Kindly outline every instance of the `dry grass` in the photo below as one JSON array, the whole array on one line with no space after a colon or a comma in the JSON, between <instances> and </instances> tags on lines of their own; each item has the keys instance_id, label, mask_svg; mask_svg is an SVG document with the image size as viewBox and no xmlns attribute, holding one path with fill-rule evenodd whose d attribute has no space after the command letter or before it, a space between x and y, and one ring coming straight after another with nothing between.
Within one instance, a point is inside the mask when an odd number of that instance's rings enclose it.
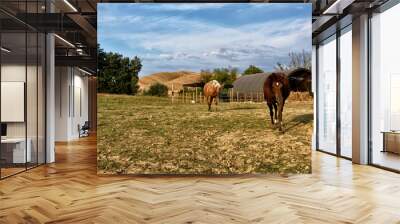
<instances>
[{"instance_id":1,"label":"dry grass","mask_svg":"<svg viewBox=\"0 0 400 224\"><path fill-rule=\"evenodd\" d=\"M288 98L288 101L313 101L313 96L311 95L307 92L291 92Z\"/></svg>"},{"instance_id":2,"label":"dry grass","mask_svg":"<svg viewBox=\"0 0 400 224\"><path fill-rule=\"evenodd\" d=\"M312 102L299 102L289 101L285 107L284 116L286 133L282 133L271 126L265 103L222 103L217 112L208 112L205 104L184 104L178 103L172 104L169 98L139 96L99 95L98 132L98 172L102 174L113 174L117 173L130 174L221 174L244 173L311 173L311 141L313 113L312 108Z\"/></svg>"}]
</instances>

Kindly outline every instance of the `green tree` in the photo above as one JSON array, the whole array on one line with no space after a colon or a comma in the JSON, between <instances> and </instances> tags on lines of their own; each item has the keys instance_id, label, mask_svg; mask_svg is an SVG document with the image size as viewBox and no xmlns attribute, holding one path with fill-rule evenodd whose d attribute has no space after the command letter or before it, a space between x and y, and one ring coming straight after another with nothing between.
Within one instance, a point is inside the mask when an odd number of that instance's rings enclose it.
<instances>
[{"instance_id":1,"label":"green tree","mask_svg":"<svg viewBox=\"0 0 400 224\"><path fill-rule=\"evenodd\" d=\"M212 80L216 80L221 84L225 85L226 86L232 86L233 83L236 79L239 73L237 68L232 68L228 67L230 68L214 68L212 72L209 70L201 70L200 74L202 83L204 84Z\"/></svg>"},{"instance_id":2,"label":"green tree","mask_svg":"<svg viewBox=\"0 0 400 224\"><path fill-rule=\"evenodd\" d=\"M208 70L201 70L200 74L202 83L204 84L212 80L213 80L213 73Z\"/></svg>"},{"instance_id":3,"label":"green tree","mask_svg":"<svg viewBox=\"0 0 400 224\"><path fill-rule=\"evenodd\" d=\"M260 68L259 68L254 65L250 65L242 74L243 75L255 74L259 73L263 73L264 71Z\"/></svg>"},{"instance_id":4,"label":"green tree","mask_svg":"<svg viewBox=\"0 0 400 224\"><path fill-rule=\"evenodd\" d=\"M213 70L213 79L217 80L220 83L226 86L231 86L236 79L239 73L237 68L217 68Z\"/></svg>"},{"instance_id":5,"label":"green tree","mask_svg":"<svg viewBox=\"0 0 400 224\"><path fill-rule=\"evenodd\" d=\"M137 93L138 89L138 74L142 67L141 60L135 56L132 60L129 58L117 53L110 52L106 52L98 46L98 92L107 93L125 94L129 94L133 95Z\"/></svg>"},{"instance_id":6,"label":"green tree","mask_svg":"<svg viewBox=\"0 0 400 224\"><path fill-rule=\"evenodd\" d=\"M132 76L131 81L131 90L133 94L136 94L138 91L139 87L138 83L139 79L138 75L142 67L141 60L136 55L131 61L131 67L134 75Z\"/></svg>"},{"instance_id":7,"label":"green tree","mask_svg":"<svg viewBox=\"0 0 400 224\"><path fill-rule=\"evenodd\" d=\"M157 96L161 97L162 96L167 96L168 94L168 87L160 83L156 83L152 85L151 85L147 91L146 90L145 95Z\"/></svg>"}]
</instances>

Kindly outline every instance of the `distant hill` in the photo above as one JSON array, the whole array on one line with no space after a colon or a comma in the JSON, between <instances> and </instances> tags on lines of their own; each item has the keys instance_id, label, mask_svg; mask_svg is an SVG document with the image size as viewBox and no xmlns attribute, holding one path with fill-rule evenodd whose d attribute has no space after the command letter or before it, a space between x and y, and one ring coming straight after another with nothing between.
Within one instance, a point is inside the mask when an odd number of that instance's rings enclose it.
<instances>
[{"instance_id":1,"label":"distant hill","mask_svg":"<svg viewBox=\"0 0 400 224\"><path fill-rule=\"evenodd\" d=\"M169 90L172 90L172 85L173 87L175 92L181 90L183 84L188 84L197 83L201 81L201 77L199 73L188 71L178 71L176 72L162 72L156 73L146 76L143 77L139 79L139 90L141 91L146 90L152 85L158 82L167 86Z\"/></svg>"}]
</instances>

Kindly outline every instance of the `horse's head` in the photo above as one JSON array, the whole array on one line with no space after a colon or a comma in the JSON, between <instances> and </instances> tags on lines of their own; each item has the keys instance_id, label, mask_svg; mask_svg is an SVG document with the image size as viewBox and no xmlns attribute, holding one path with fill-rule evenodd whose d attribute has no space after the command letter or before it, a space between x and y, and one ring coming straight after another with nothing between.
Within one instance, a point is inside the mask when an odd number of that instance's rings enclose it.
<instances>
[{"instance_id":1,"label":"horse's head","mask_svg":"<svg viewBox=\"0 0 400 224\"><path fill-rule=\"evenodd\" d=\"M272 82L272 92L279 104L282 102L283 102L283 95L282 93L283 83L279 81L276 81Z\"/></svg>"}]
</instances>

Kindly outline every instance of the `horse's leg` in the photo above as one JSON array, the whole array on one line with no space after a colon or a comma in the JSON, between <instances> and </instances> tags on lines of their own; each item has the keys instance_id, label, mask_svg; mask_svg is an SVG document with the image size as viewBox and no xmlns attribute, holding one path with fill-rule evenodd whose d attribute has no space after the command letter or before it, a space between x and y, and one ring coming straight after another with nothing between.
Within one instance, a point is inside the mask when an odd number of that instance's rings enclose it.
<instances>
[{"instance_id":1,"label":"horse's leg","mask_svg":"<svg viewBox=\"0 0 400 224\"><path fill-rule=\"evenodd\" d=\"M271 121L271 124L274 125L274 117L273 108L273 104L271 103L267 103L267 104L269 108Z\"/></svg>"},{"instance_id":2,"label":"horse's leg","mask_svg":"<svg viewBox=\"0 0 400 224\"><path fill-rule=\"evenodd\" d=\"M218 103L219 99L217 95L215 98L215 100L216 112L218 109L217 105L218 107Z\"/></svg>"},{"instance_id":3,"label":"horse's leg","mask_svg":"<svg viewBox=\"0 0 400 224\"><path fill-rule=\"evenodd\" d=\"M278 113L277 106L277 102L274 102L273 105L274 111L275 109L274 123L277 123L278 121Z\"/></svg>"},{"instance_id":4,"label":"horse's leg","mask_svg":"<svg viewBox=\"0 0 400 224\"><path fill-rule=\"evenodd\" d=\"M210 96L210 97L210 107L212 107L213 101L217 100L214 98L216 97Z\"/></svg>"},{"instance_id":5,"label":"horse's leg","mask_svg":"<svg viewBox=\"0 0 400 224\"><path fill-rule=\"evenodd\" d=\"M279 130L282 131L283 131L283 123L282 118L284 103L286 103L282 100L280 104L278 105L279 109L279 113L278 117L279 121Z\"/></svg>"},{"instance_id":6,"label":"horse's leg","mask_svg":"<svg viewBox=\"0 0 400 224\"><path fill-rule=\"evenodd\" d=\"M211 111L211 109L212 97L211 96L207 96L208 112L209 111Z\"/></svg>"},{"instance_id":7,"label":"horse's leg","mask_svg":"<svg viewBox=\"0 0 400 224\"><path fill-rule=\"evenodd\" d=\"M278 110L276 111L278 118L278 120L279 130L282 131L282 114L283 106L284 102L283 97L281 93L279 93L275 95L277 103Z\"/></svg>"}]
</instances>

